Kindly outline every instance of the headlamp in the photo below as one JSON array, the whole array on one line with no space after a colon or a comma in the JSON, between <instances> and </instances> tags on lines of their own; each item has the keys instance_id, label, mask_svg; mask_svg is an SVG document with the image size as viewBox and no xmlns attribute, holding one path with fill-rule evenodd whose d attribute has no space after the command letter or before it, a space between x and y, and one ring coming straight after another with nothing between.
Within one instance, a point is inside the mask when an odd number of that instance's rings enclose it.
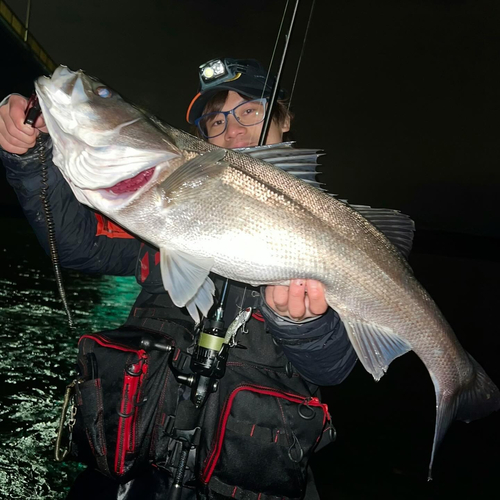
<instances>
[{"instance_id":1,"label":"headlamp","mask_svg":"<svg viewBox=\"0 0 500 500\"><path fill-rule=\"evenodd\" d=\"M210 88L218 85L223 82L233 81L237 79L241 76L241 72L238 71L239 67L233 60L227 59L214 59L200 66L200 90L203 92Z\"/></svg>"},{"instance_id":2,"label":"headlamp","mask_svg":"<svg viewBox=\"0 0 500 500\"><path fill-rule=\"evenodd\" d=\"M226 75L228 73L223 61L219 59L215 59L208 62L200 66L200 75L204 83L208 83L221 77Z\"/></svg>"},{"instance_id":3,"label":"headlamp","mask_svg":"<svg viewBox=\"0 0 500 500\"><path fill-rule=\"evenodd\" d=\"M209 61L199 66L199 80L200 84L198 93L191 102L188 108L186 116L187 121L192 124L202 115L206 104L215 93L220 90L233 91L250 98L257 99L271 96L275 79L258 61L251 59L218 58ZM285 94L281 89L277 97L282 100Z\"/></svg>"}]
</instances>

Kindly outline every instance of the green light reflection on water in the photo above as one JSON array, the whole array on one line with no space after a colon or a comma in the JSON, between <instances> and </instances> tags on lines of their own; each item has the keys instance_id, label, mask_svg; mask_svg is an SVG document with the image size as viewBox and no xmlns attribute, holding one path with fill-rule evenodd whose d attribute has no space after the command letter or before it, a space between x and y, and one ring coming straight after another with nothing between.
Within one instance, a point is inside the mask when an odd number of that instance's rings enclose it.
<instances>
[{"instance_id":1,"label":"green light reflection on water","mask_svg":"<svg viewBox=\"0 0 500 500\"><path fill-rule=\"evenodd\" d=\"M17 499L62 499L82 466L73 462L57 463L53 458L55 437L65 387L75 374L74 367L79 336L85 333L115 328L124 322L139 291L139 287L133 277L89 276L73 272L63 272L66 291L77 328L76 334L71 333L57 293L50 261L43 253L30 230L23 221L16 221L19 227L11 228L14 236L0 246L3 262L0 280L0 354L2 362L0 392L0 433L2 444L0 451L0 498Z\"/></svg>"}]
</instances>

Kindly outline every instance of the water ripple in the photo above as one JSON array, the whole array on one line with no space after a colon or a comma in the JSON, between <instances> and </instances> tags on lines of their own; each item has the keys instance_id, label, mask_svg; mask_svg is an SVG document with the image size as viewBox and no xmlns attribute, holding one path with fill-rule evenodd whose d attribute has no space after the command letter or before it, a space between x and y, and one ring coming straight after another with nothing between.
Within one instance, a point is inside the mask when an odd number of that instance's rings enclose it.
<instances>
[{"instance_id":1,"label":"water ripple","mask_svg":"<svg viewBox=\"0 0 500 500\"><path fill-rule=\"evenodd\" d=\"M62 499L82 465L74 463L56 463L53 458L54 444L65 386L74 377L78 337L83 333L116 327L124 322L139 289L132 277L88 276L73 272L63 272L68 300L77 325L77 334L71 333L57 293L50 261L40 248L30 230L23 221L3 219L2 223L17 227L8 233L17 232L17 239L4 244L2 274L0 281L0 351L2 362L2 383L0 387L0 433L3 445L0 451L0 498L17 499Z\"/></svg>"}]
</instances>

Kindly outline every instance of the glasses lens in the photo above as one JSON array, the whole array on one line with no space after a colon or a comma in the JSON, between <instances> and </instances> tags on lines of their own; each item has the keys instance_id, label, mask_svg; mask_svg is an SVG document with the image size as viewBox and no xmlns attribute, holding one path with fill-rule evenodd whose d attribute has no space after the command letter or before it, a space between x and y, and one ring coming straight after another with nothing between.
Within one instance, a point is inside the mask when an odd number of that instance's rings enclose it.
<instances>
[{"instance_id":1,"label":"glasses lens","mask_svg":"<svg viewBox=\"0 0 500 500\"><path fill-rule=\"evenodd\" d=\"M201 116L195 123L205 138L213 138L218 136L225 132L227 125L227 115L232 114L241 125L246 126L250 126L258 124L264 120L267 102L266 98L262 98L244 102L234 108L230 111L209 113Z\"/></svg>"},{"instance_id":2,"label":"glasses lens","mask_svg":"<svg viewBox=\"0 0 500 500\"><path fill-rule=\"evenodd\" d=\"M198 121L197 125L202 134L207 138L212 138L216 137L224 132L226 127L226 118L224 113L220 112L216 112L203 115Z\"/></svg>"},{"instance_id":3,"label":"glasses lens","mask_svg":"<svg viewBox=\"0 0 500 500\"><path fill-rule=\"evenodd\" d=\"M246 126L250 126L255 125L263 121L265 116L266 106L267 100L264 98L244 102L235 108L234 109L234 115L240 124Z\"/></svg>"}]
</instances>

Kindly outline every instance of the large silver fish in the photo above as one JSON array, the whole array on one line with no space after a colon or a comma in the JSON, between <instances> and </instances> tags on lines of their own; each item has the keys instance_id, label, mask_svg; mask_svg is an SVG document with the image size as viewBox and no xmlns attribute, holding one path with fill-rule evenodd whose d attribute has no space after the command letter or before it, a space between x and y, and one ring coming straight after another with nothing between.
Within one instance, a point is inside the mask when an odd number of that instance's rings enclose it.
<instances>
[{"instance_id":1,"label":"large silver fish","mask_svg":"<svg viewBox=\"0 0 500 500\"><path fill-rule=\"evenodd\" d=\"M484 371L460 345L451 328L431 298L415 278L400 250L357 210L270 164L244 154L213 146L146 116L104 85L82 73L59 67L51 78L41 77L35 84L48 128L54 144L54 160L80 201L105 214L138 236L160 248L163 281L175 304L186 307L197 321L198 309L205 315L212 304L214 287L208 276L209 271L253 285L285 283L294 278L311 278L323 282L328 304L338 312L361 362L376 380L380 379L393 359L411 350L417 354L428 369L435 387L437 413L431 462L448 426L454 418L468 421L485 416L500 407L500 392ZM404 248L408 241L381 211L382 224L388 225L394 241Z\"/></svg>"}]
</instances>

